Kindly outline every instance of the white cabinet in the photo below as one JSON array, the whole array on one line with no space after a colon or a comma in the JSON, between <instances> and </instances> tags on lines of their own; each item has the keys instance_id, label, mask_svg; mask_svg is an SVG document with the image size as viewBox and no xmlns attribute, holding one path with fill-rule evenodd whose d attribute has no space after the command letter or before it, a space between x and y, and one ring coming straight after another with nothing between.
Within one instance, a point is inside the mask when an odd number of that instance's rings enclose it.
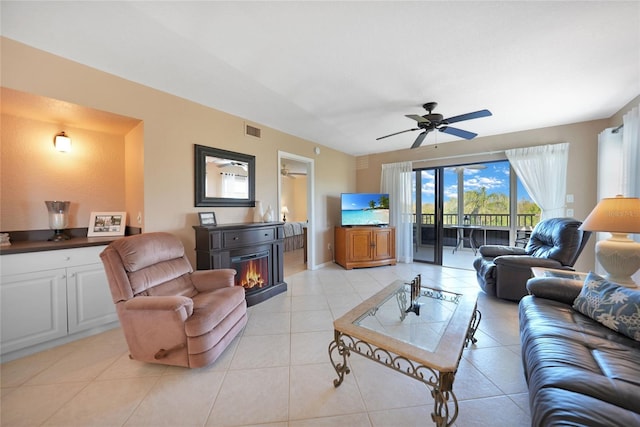
<instances>
[{"instance_id":1,"label":"white cabinet","mask_svg":"<svg viewBox=\"0 0 640 427\"><path fill-rule=\"evenodd\" d=\"M85 330L117 320L117 316L102 262L88 265L67 268L67 312L68 332L73 333Z\"/></svg>"},{"instance_id":2,"label":"white cabinet","mask_svg":"<svg viewBox=\"0 0 640 427\"><path fill-rule=\"evenodd\" d=\"M0 319L1 323L0 350L3 354L66 337L117 321L117 317L102 263L98 257L105 245L79 248L4 255L0 256L1 269L0 296Z\"/></svg>"},{"instance_id":3,"label":"white cabinet","mask_svg":"<svg viewBox=\"0 0 640 427\"><path fill-rule=\"evenodd\" d=\"M51 270L20 274L8 276L2 275L2 282L0 286L1 350L2 354L67 335L66 282L64 269Z\"/></svg>"}]
</instances>

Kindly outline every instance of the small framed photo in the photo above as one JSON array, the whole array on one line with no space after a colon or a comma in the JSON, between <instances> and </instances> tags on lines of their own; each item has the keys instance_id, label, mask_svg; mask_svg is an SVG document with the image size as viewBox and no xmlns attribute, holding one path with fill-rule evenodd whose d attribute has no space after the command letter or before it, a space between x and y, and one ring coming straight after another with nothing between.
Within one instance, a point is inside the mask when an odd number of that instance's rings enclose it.
<instances>
[{"instance_id":1,"label":"small framed photo","mask_svg":"<svg viewBox=\"0 0 640 427\"><path fill-rule=\"evenodd\" d=\"M215 214L215 212L200 212L199 215L200 225L203 226L216 226L217 224Z\"/></svg>"},{"instance_id":2,"label":"small framed photo","mask_svg":"<svg viewBox=\"0 0 640 427\"><path fill-rule=\"evenodd\" d=\"M87 236L89 237L108 236L124 236L126 225L126 212L92 212L90 218Z\"/></svg>"}]
</instances>

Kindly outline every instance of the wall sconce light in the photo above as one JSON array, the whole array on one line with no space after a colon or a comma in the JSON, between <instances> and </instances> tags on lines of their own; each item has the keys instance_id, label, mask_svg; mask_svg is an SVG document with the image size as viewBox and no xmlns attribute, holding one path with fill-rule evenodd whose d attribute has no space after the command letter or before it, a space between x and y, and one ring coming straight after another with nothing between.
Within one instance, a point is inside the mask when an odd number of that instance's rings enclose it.
<instances>
[{"instance_id":1,"label":"wall sconce light","mask_svg":"<svg viewBox=\"0 0 640 427\"><path fill-rule=\"evenodd\" d=\"M631 233L640 233L640 198L627 198L619 195L614 198L603 198L584 221L580 229L590 231L611 233L613 237L596 242L596 257L608 274L607 279L629 287L637 287L631 277L640 267L640 244L630 239L627 235Z\"/></svg>"},{"instance_id":2,"label":"wall sconce light","mask_svg":"<svg viewBox=\"0 0 640 427\"><path fill-rule=\"evenodd\" d=\"M286 222L286 214L290 212L289 211L287 207L285 206L284 205L281 209L281 213L283 214L283 222Z\"/></svg>"},{"instance_id":3,"label":"wall sconce light","mask_svg":"<svg viewBox=\"0 0 640 427\"><path fill-rule=\"evenodd\" d=\"M54 137L54 145L57 151L63 152L67 152L70 151L71 147L71 138L66 135L64 131Z\"/></svg>"}]
</instances>

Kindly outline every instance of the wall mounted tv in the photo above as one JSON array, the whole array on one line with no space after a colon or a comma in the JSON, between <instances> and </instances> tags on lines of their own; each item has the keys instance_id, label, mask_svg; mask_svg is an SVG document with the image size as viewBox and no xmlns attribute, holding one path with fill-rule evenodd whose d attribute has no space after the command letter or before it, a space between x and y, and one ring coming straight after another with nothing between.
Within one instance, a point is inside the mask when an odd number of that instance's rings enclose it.
<instances>
[{"instance_id":1,"label":"wall mounted tv","mask_svg":"<svg viewBox=\"0 0 640 427\"><path fill-rule=\"evenodd\" d=\"M341 198L341 226L381 226L389 224L389 195L382 193L342 193Z\"/></svg>"}]
</instances>

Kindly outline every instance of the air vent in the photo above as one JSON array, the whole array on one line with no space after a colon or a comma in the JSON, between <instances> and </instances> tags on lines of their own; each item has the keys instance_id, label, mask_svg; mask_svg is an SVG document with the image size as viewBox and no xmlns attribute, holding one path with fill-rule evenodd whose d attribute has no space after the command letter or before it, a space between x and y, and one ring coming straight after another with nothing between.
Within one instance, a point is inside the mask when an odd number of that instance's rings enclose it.
<instances>
[{"instance_id":1,"label":"air vent","mask_svg":"<svg viewBox=\"0 0 640 427\"><path fill-rule=\"evenodd\" d=\"M356 170L361 170L368 169L369 167L369 156L362 156L356 158Z\"/></svg>"},{"instance_id":2,"label":"air vent","mask_svg":"<svg viewBox=\"0 0 640 427\"><path fill-rule=\"evenodd\" d=\"M250 125L246 124L245 129L246 127L246 135L252 136L257 138L261 138L261 129Z\"/></svg>"}]
</instances>

